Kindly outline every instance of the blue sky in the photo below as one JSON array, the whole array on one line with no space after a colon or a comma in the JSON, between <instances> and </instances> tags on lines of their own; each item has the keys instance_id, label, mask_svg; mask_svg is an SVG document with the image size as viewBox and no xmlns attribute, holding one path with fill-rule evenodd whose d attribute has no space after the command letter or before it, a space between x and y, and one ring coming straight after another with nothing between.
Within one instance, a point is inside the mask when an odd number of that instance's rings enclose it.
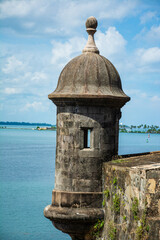
<instances>
[{"instance_id":1,"label":"blue sky","mask_svg":"<svg viewBox=\"0 0 160 240\"><path fill-rule=\"evenodd\" d=\"M68 61L74 57L81 54L87 40L87 34L85 30L85 21L90 16L96 17L98 21L97 33L95 35L96 44L100 51L100 54L109 59L116 67L121 77L124 92L131 97L131 101L122 108L122 117L120 121L125 124L133 124L137 125L143 123L160 125L160 0L149 0L94 0L81 1L71 0L1 0L0 3L1 36L0 41L1 46L0 57L1 70L0 107L0 121L9 121L44 122L56 124L56 107L48 98L48 94L55 90L60 72Z\"/></svg>"}]
</instances>

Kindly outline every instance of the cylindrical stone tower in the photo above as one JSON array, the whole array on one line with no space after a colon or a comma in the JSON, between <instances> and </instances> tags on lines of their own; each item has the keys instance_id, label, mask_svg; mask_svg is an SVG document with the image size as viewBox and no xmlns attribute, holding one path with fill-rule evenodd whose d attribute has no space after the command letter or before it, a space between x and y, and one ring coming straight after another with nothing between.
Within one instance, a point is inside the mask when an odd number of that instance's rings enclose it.
<instances>
[{"instance_id":1,"label":"cylindrical stone tower","mask_svg":"<svg viewBox=\"0 0 160 240\"><path fill-rule=\"evenodd\" d=\"M110 61L104 57L100 55L94 41L94 33L96 32L97 20L93 17L89 17L86 22L87 31L89 35L87 43L81 55L75 58L68 63L61 72L56 90L52 93L48 97L57 105L57 135L56 156L55 179L55 188L52 194L52 204L46 207L44 211L44 215L51 220L55 227L67 233L74 239L85 240L85 235L89 229L97 220L103 218L102 199L102 163L106 161L110 161L113 156L118 154L118 143L119 121L121 114L120 110L130 98L124 93L122 89L120 77L116 69Z\"/></svg>"}]
</instances>

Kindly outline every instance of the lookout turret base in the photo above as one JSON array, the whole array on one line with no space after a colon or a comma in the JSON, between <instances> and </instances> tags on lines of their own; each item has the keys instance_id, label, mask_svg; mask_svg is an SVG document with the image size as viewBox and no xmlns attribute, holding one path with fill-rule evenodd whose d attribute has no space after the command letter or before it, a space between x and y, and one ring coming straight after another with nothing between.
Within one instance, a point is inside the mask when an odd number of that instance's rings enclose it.
<instances>
[{"instance_id":1,"label":"lookout turret base","mask_svg":"<svg viewBox=\"0 0 160 240\"><path fill-rule=\"evenodd\" d=\"M92 225L94 225L97 220L99 219L103 219L104 217L104 213L102 209L100 208L67 208L57 207L50 205L44 209L44 216L51 220L53 225L58 229L65 233L69 234L71 236L72 240L86 240L85 236L89 231Z\"/></svg>"}]
</instances>

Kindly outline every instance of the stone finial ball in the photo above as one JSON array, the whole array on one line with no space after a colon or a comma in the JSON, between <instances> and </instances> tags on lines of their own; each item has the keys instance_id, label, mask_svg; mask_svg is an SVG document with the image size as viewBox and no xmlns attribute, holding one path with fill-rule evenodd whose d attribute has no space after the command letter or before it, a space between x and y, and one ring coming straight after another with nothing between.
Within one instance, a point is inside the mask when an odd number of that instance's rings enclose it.
<instances>
[{"instance_id":1,"label":"stone finial ball","mask_svg":"<svg viewBox=\"0 0 160 240\"><path fill-rule=\"evenodd\" d=\"M92 16L88 18L86 22L86 28L91 28L96 29L98 24L97 19L94 17Z\"/></svg>"}]
</instances>

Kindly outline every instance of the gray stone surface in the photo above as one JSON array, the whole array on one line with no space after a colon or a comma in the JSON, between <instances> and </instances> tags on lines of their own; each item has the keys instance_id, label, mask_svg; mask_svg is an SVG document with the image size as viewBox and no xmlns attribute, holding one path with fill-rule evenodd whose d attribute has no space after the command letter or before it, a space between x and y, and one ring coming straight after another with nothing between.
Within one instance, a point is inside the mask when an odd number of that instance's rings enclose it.
<instances>
[{"instance_id":1,"label":"gray stone surface","mask_svg":"<svg viewBox=\"0 0 160 240\"><path fill-rule=\"evenodd\" d=\"M117 123L119 116L119 112L115 110L105 107L94 107L90 106L76 107L72 107L65 106L67 107L58 107L57 116L57 147L56 158L55 181L55 189L63 191L86 192L98 192L102 191L102 162L110 160L113 155L117 155L118 149L117 140L118 136ZM84 128L88 128L91 129L91 144L90 148L84 148ZM100 110L104 114L99 114ZM75 108L77 109L75 114Z\"/></svg>"}]
</instances>

